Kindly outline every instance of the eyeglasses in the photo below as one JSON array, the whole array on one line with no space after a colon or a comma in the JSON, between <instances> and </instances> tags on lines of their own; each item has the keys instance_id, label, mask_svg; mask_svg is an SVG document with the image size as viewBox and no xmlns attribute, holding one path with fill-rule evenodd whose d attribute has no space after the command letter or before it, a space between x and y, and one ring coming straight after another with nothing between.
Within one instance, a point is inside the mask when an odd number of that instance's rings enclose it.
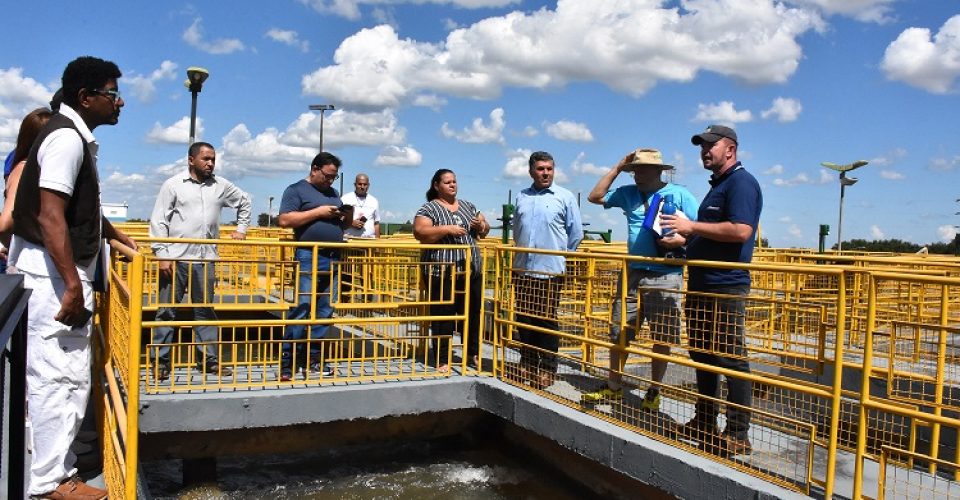
<instances>
[{"instance_id":1,"label":"eyeglasses","mask_svg":"<svg viewBox=\"0 0 960 500\"><path fill-rule=\"evenodd\" d=\"M340 175L339 173L335 174L328 174L318 169L318 171L326 180L330 180L332 181L337 179L341 176Z\"/></svg>"},{"instance_id":2,"label":"eyeglasses","mask_svg":"<svg viewBox=\"0 0 960 500\"><path fill-rule=\"evenodd\" d=\"M115 103L122 99L122 95L118 89L93 89L89 91L106 97Z\"/></svg>"}]
</instances>

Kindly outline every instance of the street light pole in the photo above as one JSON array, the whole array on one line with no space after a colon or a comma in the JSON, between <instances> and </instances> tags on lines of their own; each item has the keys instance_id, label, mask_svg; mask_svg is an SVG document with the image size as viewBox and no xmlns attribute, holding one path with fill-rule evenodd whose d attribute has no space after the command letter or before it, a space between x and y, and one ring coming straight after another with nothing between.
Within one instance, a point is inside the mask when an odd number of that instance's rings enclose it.
<instances>
[{"instance_id":1,"label":"street light pole","mask_svg":"<svg viewBox=\"0 0 960 500\"><path fill-rule=\"evenodd\" d=\"M201 92L203 83L209 77L209 73L206 69L199 67L191 67L186 70L188 78L185 82L185 85L191 93L192 96L190 122L189 139L189 144L192 145L195 141L196 114L197 108L197 95Z\"/></svg>"},{"instance_id":2,"label":"street light pole","mask_svg":"<svg viewBox=\"0 0 960 500\"><path fill-rule=\"evenodd\" d=\"M328 104L317 104L315 105L309 105L309 109L315 111L320 111L321 121L320 129L319 152L323 152L323 141L324 119L324 115L325 111L330 110L334 110L336 106Z\"/></svg>"},{"instance_id":3,"label":"street light pole","mask_svg":"<svg viewBox=\"0 0 960 500\"><path fill-rule=\"evenodd\" d=\"M848 178L845 176L846 172L841 172L839 177L840 185L839 217L838 223L837 234L838 241L837 246L838 253L842 251L842 237L843 211L845 192L845 187L848 185L852 185L858 180L855 178Z\"/></svg>"},{"instance_id":4,"label":"street light pole","mask_svg":"<svg viewBox=\"0 0 960 500\"><path fill-rule=\"evenodd\" d=\"M272 223L272 202L274 198L275 197L271 196L268 199L268 223L267 227L270 228Z\"/></svg>"},{"instance_id":5,"label":"street light pole","mask_svg":"<svg viewBox=\"0 0 960 500\"><path fill-rule=\"evenodd\" d=\"M838 219L837 236L838 239L837 248L838 253L842 251L842 237L843 209L845 193L845 188L856 183L859 179L852 177L847 177L846 173L869 164L864 160L859 160L850 164L844 165L839 165L829 162L822 162L821 165L828 168L840 172L839 178L840 186L839 220Z\"/></svg>"}]
</instances>

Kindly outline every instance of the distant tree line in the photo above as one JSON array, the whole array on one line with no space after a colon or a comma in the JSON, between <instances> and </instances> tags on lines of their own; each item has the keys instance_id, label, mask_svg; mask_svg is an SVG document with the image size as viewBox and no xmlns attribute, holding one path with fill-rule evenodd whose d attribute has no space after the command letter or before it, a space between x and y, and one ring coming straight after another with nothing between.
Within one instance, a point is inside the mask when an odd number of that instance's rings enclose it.
<instances>
[{"instance_id":1,"label":"distant tree line","mask_svg":"<svg viewBox=\"0 0 960 500\"><path fill-rule=\"evenodd\" d=\"M257 225L260 227L279 227L278 222L278 216L271 217L266 213L259 213L257 220ZM269 219L269 224L267 223Z\"/></svg>"},{"instance_id":2,"label":"distant tree line","mask_svg":"<svg viewBox=\"0 0 960 500\"><path fill-rule=\"evenodd\" d=\"M842 246L844 250L856 250L874 252L915 253L919 251L925 246L930 254L939 254L958 255L958 238L955 238L952 242L948 243L936 242L923 245L897 239L874 240L870 241L862 239L853 239L848 241L844 241ZM834 245L831 249L836 250L838 246Z\"/></svg>"}]
</instances>

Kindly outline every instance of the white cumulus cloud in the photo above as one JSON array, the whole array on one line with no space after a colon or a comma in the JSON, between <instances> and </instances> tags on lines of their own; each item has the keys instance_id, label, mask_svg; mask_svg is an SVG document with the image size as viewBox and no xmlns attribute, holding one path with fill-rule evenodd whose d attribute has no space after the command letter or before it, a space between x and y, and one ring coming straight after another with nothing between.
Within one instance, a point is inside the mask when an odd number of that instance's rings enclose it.
<instances>
[{"instance_id":1,"label":"white cumulus cloud","mask_svg":"<svg viewBox=\"0 0 960 500\"><path fill-rule=\"evenodd\" d=\"M436 111L438 111L446 105L448 101L444 98L433 94L422 94L414 97L411 103L413 106L426 107Z\"/></svg>"},{"instance_id":2,"label":"white cumulus cloud","mask_svg":"<svg viewBox=\"0 0 960 500\"><path fill-rule=\"evenodd\" d=\"M881 230L879 226L875 225L870 225L870 231L871 237L876 240L883 239L885 238L885 233Z\"/></svg>"},{"instance_id":3,"label":"white cumulus cloud","mask_svg":"<svg viewBox=\"0 0 960 500\"><path fill-rule=\"evenodd\" d=\"M786 179L780 178L774 179L773 183L775 186L790 187L799 185L810 184L811 182L808 176L804 173L800 173L793 177L794 178Z\"/></svg>"},{"instance_id":4,"label":"white cumulus cloud","mask_svg":"<svg viewBox=\"0 0 960 500\"><path fill-rule=\"evenodd\" d=\"M743 122L748 122L752 120L752 112L748 110L739 111L735 109L734 103L729 101L722 101L718 103L704 104L698 104L698 112L692 121L697 121L714 123L733 124Z\"/></svg>"},{"instance_id":5,"label":"white cumulus cloud","mask_svg":"<svg viewBox=\"0 0 960 500\"><path fill-rule=\"evenodd\" d=\"M949 158L940 157L931 159L929 165L930 170L944 172L952 171L960 167L960 155Z\"/></svg>"},{"instance_id":6,"label":"white cumulus cloud","mask_svg":"<svg viewBox=\"0 0 960 500\"><path fill-rule=\"evenodd\" d=\"M937 228L937 232L939 239L943 242L949 242L953 241L956 236L957 232L956 226L950 225L942 225Z\"/></svg>"},{"instance_id":7,"label":"white cumulus cloud","mask_svg":"<svg viewBox=\"0 0 960 500\"><path fill-rule=\"evenodd\" d=\"M490 120L489 125L485 124L481 118L475 118L470 126L465 128L461 132L454 131L445 121L440 129L444 137L456 139L457 141L465 143L503 143L504 139L502 133L505 127L504 112L503 108L496 108L489 114Z\"/></svg>"},{"instance_id":8,"label":"white cumulus cloud","mask_svg":"<svg viewBox=\"0 0 960 500\"><path fill-rule=\"evenodd\" d=\"M22 68L15 68L0 69L0 150L6 151L14 148L22 118L32 110L42 107L47 107L53 92L44 85L29 77L24 76Z\"/></svg>"},{"instance_id":9,"label":"white cumulus cloud","mask_svg":"<svg viewBox=\"0 0 960 500\"><path fill-rule=\"evenodd\" d=\"M539 135L539 130L532 126L527 126L517 134L523 137L528 137L526 138L533 137Z\"/></svg>"},{"instance_id":10,"label":"white cumulus cloud","mask_svg":"<svg viewBox=\"0 0 960 500\"><path fill-rule=\"evenodd\" d=\"M333 14L351 20L357 20L361 18L360 6L375 6L374 13L378 13L383 10L380 6L387 6L408 3L431 3L445 5L450 5L461 8L472 9L502 7L512 4L519 3L519 0L417 0L413 1L397 0L300 0L300 2L311 7L320 14ZM452 23L447 18L444 23Z\"/></svg>"},{"instance_id":11,"label":"white cumulus cloud","mask_svg":"<svg viewBox=\"0 0 960 500\"><path fill-rule=\"evenodd\" d=\"M880 170L880 177L887 180L901 180L905 178L905 175L899 172L892 170L886 169Z\"/></svg>"},{"instance_id":12,"label":"white cumulus cloud","mask_svg":"<svg viewBox=\"0 0 960 500\"><path fill-rule=\"evenodd\" d=\"M316 69L302 78L303 94L319 96L354 107L395 107L421 93L436 93L475 99L491 99L499 96L505 86L540 89L562 87L572 82L597 81L614 90L639 97L661 82L690 82L703 70L751 84L784 83L795 73L803 54L798 38L812 29L823 30L826 26L816 9L790 7L770 0L743 2L686 1L682 9L652 1L587 2L582 0L558 0L554 10L547 7L531 11L514 11L500 16L490 17L450 32L444 41L428 42L400 37L392 26L384 25L363 29L345 39L334 53L333 64Z\"/></svg>"},{"instance_id":13,"label":"white cumulus cloud","mask_svg":"<svg viewBox=\"0 0 960 500\"><path fill-rule=\"evenodd\" d=\"M218 171L225 175L241 176L248 174L264 175L274 172L307 172L310 160L316 155L317 146L309 147L292 146L281 142L285 135L274 128L269 128L254 136L243 123L237 125L223 137L223 144L218 150Z\"/></svg>"},{"instance_id":14,"label":"white cumulus cloud","mask_svg":"<svg viewBox=\"0 0 960 500\"><path fill-rule=\"evenodd\" d=\"M153 143L180 144L186 145L189 141L189 130L190 118L186 116L180 119L172 125L164 127L157 121L145 137L147 141ZM197 118L196 127L196 136L197 140L202 140L203 132L202 118Z\"/></svg>"},{"instance_id":15,"label":"white cumulus cloud","mask_svg":"<svg viewBox=\"0 0 960 500\"><path fill-rule=\"evenodd\" d=\"M409 167L419 166L422 162L422 154L411 146L400 146L390 145L382 149L374 161L374 165Z\"/></svg>"},{"instance_id":16,"label":"white cumulus cloud","mask_svg":"<svg viewBox=\"0 0 960 500\"><path fill-rule=\"evenodd\" d=\"M201 51L214 55L227 54L244 50L245 46L240 40L229 38L222 38L211 41L204 40L204 31L202 25L202 18L197 17L194 21L182 34L182 39L191 46Z\"/></svg>"},{"instance_id":17,"label":"white cumulus cloud","mask_svg":"<svg viewBox=\"0 0 960 500\"><path fill-rule=\"evenodd\" d=\"M544 123L545 132L550 136L558 140L577 142L591 142L595 139L586 124L565 120L561 120L553 123Z\"/></svg>"},{"instance_id":18,"label":"white cumulus cloud","mask_svg":"<svg viewBox=\"0 0 960 500\"><path fill-rule=\"evenodd\" d=\"M868 161L872 164L883 166L889 166L902 159L907 156L907 150L903 148L894 148L894 149L874 158L873 158Z\"/></svg>"},{"instance_id":19,"label":"white cumulus cloud","mask_svg":"<svg viewBox=\"0 0 960 500\"><path fill-rule=\"evenodd\" d=\"M131 88L130 93L136 97L142 102L150 102L154 97L156 90L156 83L162 80L171 80L175 78L178 65L168 60L164 60L157 69L153 70L150 74L145 75L134 73L128 76L126 74L123 79L123 83Z\"/></svg>"},{"instance_id":20,"label":"white cumulus cloud","mask_svg":"<svg viewBox=\"0 0 960 500\"><path fill-rule=\"evenodd\" d=\"M773 102L770 108L761 112L762 119L774 118L779 122L792 122L797 120L802 110L802 105L797 99L778 97Z\"/></svg>"},{"instance_id":21,"label":"white cumulus cloud","mask_svg":"<svg viewBox=\"0 0 960 500\"><path fill-rule=\"evenodd\" d=\"M503 177L514 179L523 178L529 178L529 157L532 153L532 150L519 148L507 152L507 161L502 172Z\"/></svg>"},{"instance_id":22,"label":"white cumulus cloud","mask_svg":"<svg viewBox=\"0 0 960 500\"><path fill-rule=\"evenodd\" d=\"M903 31L886 49L881 66L888 79L902 82L935 93L942 94L956 90L955 82L960 74L960 15L955 15L946 21L937 33L932 35L929 28L912 27Z\"/></svg>"},{"instance_id":23,"label":"white cumulus cloud","mask_svg":"<svg viewBox=\"0 0 960 500\"><path fill-rule=\"evenodd\" d=\"M600 176L607 173L610 169L609 167L599 166L585 161L586 154L582 152L577 155L577 156L571 166L572 171L577 174L583 174L591 176Z\"/></svg>"},{"instance_id":24,"label":"white cumulus cloud","mask_svg":"<svg viewBox=\"0 0 960 500\"><path fill-rule=\"evenodd\" d=\"M379 146L400 144L406 141L406 129L400 126L397 117L391 109L377 112L352 112L341 109L325 115L323 123L323 141L325 150L347 146ZM283 142L288 145L317 148L320 141L321 118L319 113L305 112L289 125L283 134Z\"/></svg>"},{"instance_id":25,"label":"white cumulus cloud","mask_svg":"<svg viewBox=\"0 0 960 500\"><path fill-rule=\"evenodd\" d=\"M788 0L792 3L805 6L812 6L821 9L825 15L841 15L854 18L859 21L884 24L892 21L892 4L899 0Z\"/></svg>"},{"instance_id":26,"label":"white cumulus cloud","mask_svg":"<svg viewBox=\"0 0 960 500\"><path fill-rule=\"evenodd\" d=\"M319 113L305 112L299 116L283 130L268 128L259 133L254 134L242 123L235 126L223 139L223 146L218 149L218 170L227 175L269 175L280 172L305 172L310 160L316 155L320 141L320 117ZM422 159L419 152L409 146L401 146L406 140L406 130L398 125L398 120L391 109L370 113L359 113L337 110L325 116L323 138L324 149L333 150L350 146L381 147L381 153L378 159L384 165L390 164L401 166L418 164ZM386 146L398 146L393 150Z\"/></svg>"},{"instance_id":27,"label":"white cumulus cloud","mask_svg":"<svg viewBox=\"0 0 960 500\"><path fill-rule=\"evenodd\" d=\"M762 172L765 175L782 175L785 170L783 166L779 164L777 164Z\"/></svg>"},{"instance_id":28,"label":"white cumulus cloud","mask_svg":"<svg viewBox=\"0 0 960 500\"><path fill-rule=\"evenodd\" d=\"M293 30L284 30L276 28L272 28L265 33L265 36L274 41L296 48L305 53L309 51L309 42L299 38L299 34Z\"/></svg>"}]
</instances>

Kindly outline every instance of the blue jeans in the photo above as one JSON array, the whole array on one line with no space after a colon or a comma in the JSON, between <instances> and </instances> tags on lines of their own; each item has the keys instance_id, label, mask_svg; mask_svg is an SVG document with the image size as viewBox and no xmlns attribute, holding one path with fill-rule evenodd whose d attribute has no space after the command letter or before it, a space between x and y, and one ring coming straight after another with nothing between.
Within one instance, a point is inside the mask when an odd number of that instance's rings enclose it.
<instances>
[{"instance_id":1,"label":"blue jeans","mask_svg":"<svg viewBox=\"0 0 960 500\"><path fill-rule=\"evenodd\" d=\"M175 279L167 278L161 275L159 281L159 303L170 303L172 290L176 298L173 302L180 303L189 292L189 302L213 304L215 279L213 262L175 262ZM208 366L218 364L217 348L218 326L198 326L193 328L197 342L202 342L197 347L199 355L204 356L199 362ZM158 348L156 363L170 365L170 346L174 340L174 328L169 326L154 327L152 335L152 344L163 344ZM217 317L212 307L190 308L195 321L217 320ZM177 307L162 307L157 310L156 321L170 321L176 319Z\"/></svg>"},{"instance_id":2,"label":"blue jeans","mask_svg":"<svg viewBox=\"0 0 960 500\"><path fill-rule=\"evenodd\" d=\"M288 320L301 320L310 318L311 300L312 292L316 290L316 319L324 319L332 317L333 313L332 301L336 299L338 292L338 284L331 277L331 266L338 256L333 250L320 249L317 256L316 273L317 280L314 285L312 269L313 261L313 248L296 248L295 257L299 264L298 279L298 305L291 309L287 315ZM292 373L294 364L298 367L304 367L320 361L321 356L322 342L309 342L309 359L306 355L307 351L306 343L289 341L308 339L323 339L329 330L329 325L290 325L285 328L281 352L281 372L288 375Z\"/></svg>"}]
</instances>

